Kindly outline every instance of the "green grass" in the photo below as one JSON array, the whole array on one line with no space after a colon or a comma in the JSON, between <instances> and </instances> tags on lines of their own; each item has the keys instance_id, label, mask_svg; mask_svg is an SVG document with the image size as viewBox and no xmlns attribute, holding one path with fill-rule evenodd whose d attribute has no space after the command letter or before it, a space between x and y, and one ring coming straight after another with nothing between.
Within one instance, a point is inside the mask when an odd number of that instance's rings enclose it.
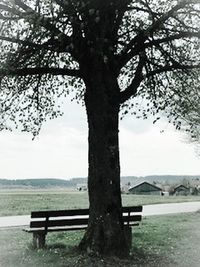
<instances>
[{"instance_id":1,"label":"green grass","mask_svg":"<svg viewBox=\"0 0 200 267\"><path fill-rule=\"evenodd\" d=\"M124 205L147 205L152 204L171 203L178 203L185 202L200 201L200 196L158 196L154 195L150 196L146 195L141 195L125 194L127 195L122 195L123 206Z\"/></svg>"},{"instance_id":2,"label":"green grass","mask_svg":"<svg viewBox=\"0 0 200 267\"><path fill-rule=\"evenodd\" d=\"M44 266L53 267L66 267L70 266L83 267L97 266L101 267L110 266L127 267L142 266L155 267L160 266L170 267L174 266L178 267L182 265L177 262L177 254L180 255L185 251L180 252L179 247L180 242L184 244L185 240L190 235L193 228L197 227L200 223L200 213L196 213L189 216L185 214L147 217L143 219L141 225L133 229L133 245L130 257L126 259L120 260L117 258L91 257L88 256L79 252L76 247L81 239L83 233L82 231L62 233L49 233L47 236L47 248L42 250L34 250L31 245L32 239L32 235L21 231L20 229L5 230L7 229L0 230L0 266L3 267L46 267ZM188 252L188 243L186 249Z\"/></svg>"},{"instance_id":3,"label":"green grass","mask_svg":"<svg viewBox=\"0 0 200 267\"><path fill-rule=\"evenodd\" d=\"M59 190L49 191L29 190L31 191L24 190L19 191L15 190L5 191L1 190L0 193L0 216L13 215L23 215L30 214L34 210L48 210L59 209L82 208L87 208L89 204L88 203L88 192L68 191L63 191ZM131 195L122 194L123 205L141 205L163 203L183 202L188 201L200 201L200 196L172 196L168 197L156 196L143 196Z\"/></svg>"},{"instance_id":4,"label":"green grass","mask_svg":"<svg viewBox=\"0 0 200 267\"><path fill-rule=\"evenodd\" d=\"M88 207L88 197L86 192L82 192L56 191L13 191L9 192L0 192L0 216L13 215L23 215L30 214L34 210L45 210L60 209L79 208L83 208Z\"/></svg>"}]
</instances>

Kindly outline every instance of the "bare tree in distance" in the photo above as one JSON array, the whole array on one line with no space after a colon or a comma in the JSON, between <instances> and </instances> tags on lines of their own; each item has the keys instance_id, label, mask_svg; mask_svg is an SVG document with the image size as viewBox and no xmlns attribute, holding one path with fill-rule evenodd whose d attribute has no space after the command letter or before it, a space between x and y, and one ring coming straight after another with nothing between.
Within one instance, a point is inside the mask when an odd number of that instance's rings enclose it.
<instances>
[{"instance_id":1,"label":"bare tree in distance","mask_svg":"<svg viewBox=\"0 0 200 267\"><path fill-rule=\"evenodd\" d=\"M189 99L193 98L199 82L200 53L199 46L200 30L200 0L109 0L0 0L0 129L11 129L19 126L21 130L31 132L35 135L39 133L42 123L49 118L54 118L60 115L58 98L67 95L72 89L77 99L83 101L86 108L89 133L89 164L88 179L90 210L88 227L79 247L88 252L121 256L127 255L130 251L126 240L122 216L122 207L120 189L120 169L118 136L119 122L119 112L122 111L122 116L129 112L147 119L148 114L157 115L155 120L159 119L159 114L164 112L177 129L181 128L181 120L179 115L184 103L185 95ZM141 99L147 103L146 108L139 111L139 105L135 99ZM192 130L192 125L187 130Z\"/></svg>"}]
</instances>

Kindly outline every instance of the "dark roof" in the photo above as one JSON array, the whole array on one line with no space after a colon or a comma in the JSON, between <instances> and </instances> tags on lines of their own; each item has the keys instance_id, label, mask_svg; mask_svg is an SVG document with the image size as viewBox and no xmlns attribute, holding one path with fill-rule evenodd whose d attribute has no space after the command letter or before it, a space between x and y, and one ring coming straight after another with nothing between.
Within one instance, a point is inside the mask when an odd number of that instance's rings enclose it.
<instances>
[{"instance_id":1,"label":"dark roof","mask_svg":"<svg viewBox=\"0 0 200 267\"><path fill-rule=\"evenodd\" d=\"M134 186L129 189L130 190L137 188L144 184L146 184L150 185L150 186L155 188L157 190L162 191L162 189L157 186L155 186L155 185L148 182L143 182Z\"/></svg>"},{"instance_id":2,"label":"dark roof","mask_svg":"<svg viewBox=\"0 0 200 267\"><path fill-rule=\"evenodd\" d=\"M181 184L179 185L178 185L173 189L176 190L180 188L180 187L185 189L188 190L189 188Z\"/></svg>"}]
</instances>

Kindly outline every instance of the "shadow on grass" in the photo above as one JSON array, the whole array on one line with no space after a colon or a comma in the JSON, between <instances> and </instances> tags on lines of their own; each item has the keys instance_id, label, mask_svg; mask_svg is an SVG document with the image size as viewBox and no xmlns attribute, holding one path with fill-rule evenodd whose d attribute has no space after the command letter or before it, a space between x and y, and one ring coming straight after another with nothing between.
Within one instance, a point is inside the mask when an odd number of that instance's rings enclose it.
<instances>
[{"instance_id":1,"label":"shadow on grass","mask_svg":"<svg viewBox=\"0 0 200 267\"><path fill-rule=\"evenodd\" d=\"M40 260L40 265L36 266L45 266L49 263L49 266L66 267L70 266L79 267L123 267L137 267L141 266L145 267L155 267L172 266L167 263L164 257L157 255L153 253L148 253L144 250L139 248L134 248L131 253L129 257L121 259L117 257L109 257L89 255L80 251L77 246L72 246L66 245L62 243L56 243L48 246L44 249L37 250L33 250L32 248L27 249L27 254L34 256Z\"/></svg>"},{"instance_id":2,"label":"shadow on grass","mask_svg":"<svg viewBox=\"0 0 200 267\"><path fill-rule=\"evenodd\" d=\"M54 244L48 245L46 249L50 250L53 249L66 249L67 247L68 246L62 243L56 243Z\"/></svg>"}]
</instances>

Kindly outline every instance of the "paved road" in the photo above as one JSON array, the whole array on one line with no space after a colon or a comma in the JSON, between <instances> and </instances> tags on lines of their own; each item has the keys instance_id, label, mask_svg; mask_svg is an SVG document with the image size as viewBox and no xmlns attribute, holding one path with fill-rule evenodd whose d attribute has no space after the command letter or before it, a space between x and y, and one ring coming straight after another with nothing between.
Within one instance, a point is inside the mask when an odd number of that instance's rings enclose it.
<instances>
[{"instance_id":1,"label":"paved road","mask_svg":"<svg viewBox=\"0 0 200 267\"><path fill-rule=\"evenodd\" d=\"M199 210L200 210L200 201L198 202L187 202L179 203L161 204L147 205L143 206L143 214L144 216L159 215L175 213L180 213L195 212Z\"/></svg>"},{"instance_id":2,"label":"paved road","mask_svg":"<svg viewBox=\"0 0 200 267\"><path fill-rule=\"evenodd\" d=\"M199 210L200 210L200 201L198 202L191 202L177 203L163 204L145 205L143 208L143 216L161 215L166 214L176 213L195 212ZM0 227L8 227L25 226L29 225L30 221L30 215L25 215L23 216L12 216L0 217Z\"/></svg>"}]
</instances>

